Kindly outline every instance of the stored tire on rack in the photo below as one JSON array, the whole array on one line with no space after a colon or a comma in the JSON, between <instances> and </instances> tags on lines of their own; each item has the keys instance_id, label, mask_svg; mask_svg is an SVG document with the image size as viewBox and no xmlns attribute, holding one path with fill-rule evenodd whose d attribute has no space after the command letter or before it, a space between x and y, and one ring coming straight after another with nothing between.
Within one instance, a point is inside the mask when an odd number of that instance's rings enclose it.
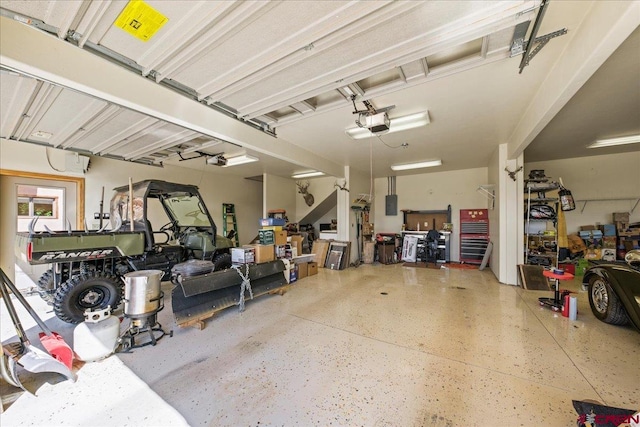
<instances>
[{"instance_id":1,"label":"stored tire on rack","mask_svg":"<svg viewBox=\"0 0 640 427\"><path fill-rule=\"evenodd\" d=\"M589 281L589 301L592 311L596 318L606 323L617 325L624 325L628 323L628 317L626 312L618 297L613 290L608 282L600 276L592 276Z\"/></svg>"},{"instance_id":2,"label":"stored tire on rack","mask_svg":"<svg viewBox=\"0 0 640 427\"><path fill-rule=\"evenodd\" d=\"M232 264L231 254L227 253L223 253L218 255L213 258L214 270L215 271L219 271L231 268Z\"/></svg>"},{"instance_id":3,"label":"stored tire on rack","mask_svg":"<svg viewBox=\"0 0 640 427\"><path fill-rule=\"evenodd\" d=\"M110 306L114 309L117 307L121 300L123 292L123 285L114 276L109 273L97 271L88 271L84 273L73 277L61 285L56 291L54 295L54 311L57 317L63 321L76 324L84 321L84 311L88 309L104 309Z\"/></svg>"}]
</instances>

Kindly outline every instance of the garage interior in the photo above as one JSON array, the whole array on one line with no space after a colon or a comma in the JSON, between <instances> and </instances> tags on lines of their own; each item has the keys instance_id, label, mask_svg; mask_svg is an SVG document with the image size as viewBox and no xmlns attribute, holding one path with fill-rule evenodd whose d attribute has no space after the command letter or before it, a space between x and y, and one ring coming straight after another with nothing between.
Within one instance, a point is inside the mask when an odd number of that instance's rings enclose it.
<instances>
[{"instance_id":1,"label":"garage interior","mask_svg":"<svg viewBox=\"0 0 640 427\"><path fill-rule=\"evenodd\" d=\"M571 402L591 400L610 407L640 412L640 336L633 324L613 325L597 320L582 282L586 269L610 255L623 264L624 254L639 247L640 149L633 143L589 149L599 139L640 136L640 1L347 2L3 1L0 5L0 197L0 265L49 325L73 345L75 325L61 321L33 289L48 266L28 264L14 254L15 235L27 231L40 201L55 200L65 205L39 220L36 230L96 230L104 224L116 230L115 217L106 218L113 189L149 179L197 186L219 234L237 232L236 246L268 247L263 227L277 226L284 210L289 234L305 236L297 255L313 255L318 274L296 268L290 252L280 291L247 299L244 312L234 305L192 322L181 322L172 306L177 285L163 278L164 308L156 314L167 335L153 345L120 352L96 362L75 362L76 382L20 370L24 385L38 392L36 397L2 381L3 425L516 425L569 425L582 415ZM554 296L548 279L536 290L523 267L534 264L540 272L555 266L576 277L558 284L577 298L577 319L541 305L539 298ZM550 181L555 216L536 228L529 199ZM406 260L408 236L423 237L436 230L444 249L424 247ZM165 223L161 204L150 201L144 215L155 232ZM38 344L38 327L18 304L17 310L33 346ZM16 332L2 304L2 343L16 341ZM580 257L560 243L562 235L578 237ZM62 188L60 196L22 193L28 188ZM572 194L574 209L560 209L560 189ZM334 263L319 249L347 248ZM482 251L467 255L468 239L483 241ZM546 257L547 241L557 247Z\"/></svg>"}]
</instances>

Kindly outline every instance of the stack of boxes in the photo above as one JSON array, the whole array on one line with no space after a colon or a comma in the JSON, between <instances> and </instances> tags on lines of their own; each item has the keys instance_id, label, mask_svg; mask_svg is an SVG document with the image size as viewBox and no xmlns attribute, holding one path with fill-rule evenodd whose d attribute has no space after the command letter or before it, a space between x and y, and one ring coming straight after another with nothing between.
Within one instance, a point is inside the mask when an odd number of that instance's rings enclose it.
<instances>
[{"instance_id":1,"label":"stack of boxes","mask_svg":"<svg viewBox=\"0 0 640 427\"><path fill-rule=\"evenodd\" d=\"M289 283L295 282L299 279L313 274L317 274L317 264L310 262L303 257L297 255L301 253L302 243L302 236L294 236L288 237L286 231L282 229L285 224L285 219L275 218L264 218L259 220L259 244L253 244L231 249L232 264L240 264L263 263L281 259L285 264L285 275Z\"/></svg>"},{"instance_id":2,"label":"stack of boxes","mask_svg":"<svg viewBox=\"0 0 640 427\"><path fill-rule=\"evenodd\" d=\"M616 247L617 243L616 230L614 224L604 224L599 227L603 235L602 240L602 250L601 259L607 261L616 261Z\"/></svg>"},{"instance_id":3,"label":"stack of boxes","mask_svg":"<svg viewBox=\"0 0 640 427\"><path fill-rule=\"evenodd\" d=\"M585 259L594 260L598 260L602 259L603 237L603 232L595 226L591 225L580 226L579 237L584 241L586 248L584 256Z\"/></svg>"},{"instance_id":4,"label":"stack of boxes","mask_svg":"<svg viewBox=\"0 0 640 427\"><path fill-rule=\"evenodd\" d=\"M637 228L633 229L629 227L630 214L626 211L621 213L613 213L613 222L614 222L618 238L618 244L619 258L623 258L625 253L633 249L640 249L640 229Z\"/></svg>"}]
</instances>

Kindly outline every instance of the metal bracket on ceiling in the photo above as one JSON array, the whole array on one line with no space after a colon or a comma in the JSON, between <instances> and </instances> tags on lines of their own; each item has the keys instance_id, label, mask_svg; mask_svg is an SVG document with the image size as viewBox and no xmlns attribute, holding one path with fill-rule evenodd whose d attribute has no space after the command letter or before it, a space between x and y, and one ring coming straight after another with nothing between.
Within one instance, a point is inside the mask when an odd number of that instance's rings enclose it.
<instances>
[{"instance_id":1,"label":"metal bracket on ceiling","mask_svg":"<svg viewBox=\"0 0 640 427\"><path fill-rule=\"evenodd\" d=\"M521 74L523 70L530 62L535 55L552 39L556 37L561 36L567 33L567 29L566 28L538 37L537 34L542 22L545 12L550 0L542 0L529 40L525 42L522 32L517 37L518 28L523 29L525 33L528 26L528 22L526 27L522 26L524 23L516 27L516 34L514 34L514 38L511 49L511 56L515 56L521 52L523 47L526 46L522 59L519 66L519 73Z\"/></svg>"},{"instance_id":2,"label":"metal bracket on ceiling","mask_svg":"<svg viewBox=\"0 0 640 427\"><path fill-rule=\"evenodd\" d=\"M194 152L198 155L190 157L184 157L181 152L177 153L180 158L179 162L180 161L185 161L204 157L206 158L222 156L225 154L223 153L211 154L201 151L196 151Z\"/></svg>"}]
</instances>

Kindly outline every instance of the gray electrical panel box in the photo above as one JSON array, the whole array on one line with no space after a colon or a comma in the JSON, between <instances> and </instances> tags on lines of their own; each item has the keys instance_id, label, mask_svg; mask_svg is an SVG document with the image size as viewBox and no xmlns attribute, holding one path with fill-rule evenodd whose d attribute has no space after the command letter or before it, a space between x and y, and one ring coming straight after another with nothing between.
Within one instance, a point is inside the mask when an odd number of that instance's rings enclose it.
<instances>
[{"instance_id":1,"label":"gray electrical panel box","mask_svg":"<svg viewBox=\"0 0 640 427\"><path fill-rule=\"evenodd\" d=\"M385 215L388 216L395 216L398 214L397 211L397 195L395 194L393 195L389 195L385 196Z\"/></svg>"}]
</instances>

